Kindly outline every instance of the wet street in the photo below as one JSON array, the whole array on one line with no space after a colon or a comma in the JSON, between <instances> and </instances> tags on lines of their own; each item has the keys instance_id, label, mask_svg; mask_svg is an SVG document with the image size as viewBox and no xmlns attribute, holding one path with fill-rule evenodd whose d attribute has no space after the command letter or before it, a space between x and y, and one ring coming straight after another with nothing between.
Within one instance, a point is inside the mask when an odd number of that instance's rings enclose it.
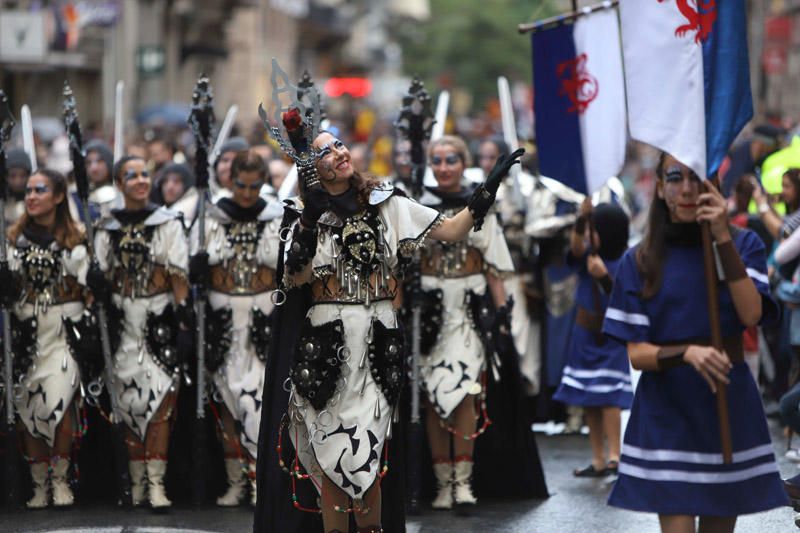
<instances>
[{"instance_id":1,"label":"wet street","mask_svg":"<svg viewBox=\"0 0 800 533\"><path fill-rule=\"evenodd\" d=\"M540 532L574 533L590 531L594 533L614 533L627 532L644 533L659 532L656 516L619 510L604 505L612 480L575 479L571 473L573 468L587 463L588 441L586 436L550 436L537 435L551 496L546 501L519 502L481 501L475 516L461 517L449 512L427 512L419 517L410 517L408 533L482 533L487 532L520 533ZM144 510L123 511L110 507L80 506L68 511L22 511L0 513L0 532L119 533L158 533L249 532L251 528L251 514L248 508L227 509L213 508L202 510L179 507L164 515L156 515ZM736 533L763 533L800 531L793 524L794 511L786 508L740 518ZM785 443L774 427L773 435L782 475L787 477L798 472L798 467L784 459Z\"/></svg>"}]
</instances>

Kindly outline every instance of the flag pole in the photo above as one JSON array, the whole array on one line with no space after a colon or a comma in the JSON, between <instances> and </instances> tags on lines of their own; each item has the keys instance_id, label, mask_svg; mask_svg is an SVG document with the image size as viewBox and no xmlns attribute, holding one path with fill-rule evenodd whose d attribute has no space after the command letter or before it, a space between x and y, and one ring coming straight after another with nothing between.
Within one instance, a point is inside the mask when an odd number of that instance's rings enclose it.
<instances>
[{"instance_id":1,"label":"flag pole","mask_svg":"<svg viewBox=\"0 0 800 533\"><path fill-rule=\"evenodd\" d=\"M702 222L701 227L704 271L706 283L706 289L711 336L711 346L720 352L724 350L721 329L716 265L709 222ZM732 461L732 445L729 412L727 398L727 388L724 382L716 381L716 398L723 462L729 465ZM718 188L717 178L713 178L711 182L713 186Z\"/></svg>"},{"instance_id":2,"label":"flag pole","mask_svg":"<svg viewBox=\"0 0 800 533\"><path fill-rule=\"evenodd\" d=\"M543 19L535 22L519 24L518 31L520 34L531 33L563 24L572 22L579 18L600 10L613 8L619 4L619 0L606 0L598 4L577 9L577 0L572 0L572 11L567 13Z\"/></svg>"}]
</instances>

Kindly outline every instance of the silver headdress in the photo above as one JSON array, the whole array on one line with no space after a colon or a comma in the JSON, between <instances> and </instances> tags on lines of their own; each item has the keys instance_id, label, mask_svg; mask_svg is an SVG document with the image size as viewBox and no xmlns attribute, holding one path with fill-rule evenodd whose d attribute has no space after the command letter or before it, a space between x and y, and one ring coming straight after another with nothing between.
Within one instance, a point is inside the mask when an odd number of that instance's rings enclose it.
<instances>
[{"instance_id":1,"label":"silver headdress","mask_svg":"<svg viewBox=\"0 0 800 533\"><path fill-rule=\"evenodd\" d=\"M273 58L271 79L272 91L273 120L271 123L261 103L257 111L269 135L279 144L282 149L297 165L299 176L306 188L319 183L315 165L318 155L312 144L319 131L319 125L321 121L321 112L320 95L312 83L305 84L301 89L291 83L287 75L278 64L277 60ZM285 107L281 100L281 95L287 95L291 100Z\"/></svg>"}]
</instances>

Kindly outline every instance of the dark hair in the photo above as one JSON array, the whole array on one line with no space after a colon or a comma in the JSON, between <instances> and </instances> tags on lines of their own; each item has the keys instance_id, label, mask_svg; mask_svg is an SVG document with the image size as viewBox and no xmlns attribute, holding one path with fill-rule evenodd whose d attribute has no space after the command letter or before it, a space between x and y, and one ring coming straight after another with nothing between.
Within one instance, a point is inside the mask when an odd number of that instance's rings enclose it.
<instances>
[{"instance_id":1,"label":"dark hair","mask_svg":"<svg viewBox=\"0 0 800 533\"><path fill-rule=\"evenodd\" d=\"M230 176L232 180L236 178L240 172L257 172L262 179L266 180L268 175L268 171L265 163L262 157L256 151L248 149L237 152L231 164Z\"/></svg>"},{"instance_id":2,"label":"dark hair","mask_svg":"<svg viewBox=\"0 0 800 533\"><path fill-rule=\"evenodd\" d=\"M787 178L788 177L794 186L795 190L795 197L794 201L792 205L786 205L786 212L791 213L800 209L800 168L792 168L787 170L784 174Z\"/></svg>"},{"instance_id":3,"label":"dark hair","mask_svg":"<svg viewBox=\"0 0 800 533\"><path fill-rule=\"evenodd\" d=\"M496 136L492 136L481 140L480 145L488 143L493 144L497 149L500 156L509 154L510 150L508 145L502 137Z\"/></svg>"},{"instance_id":4,"label":"dark hair","mask_svg":"<svg viewBox=\"0 0 800 533\"><path fill-rule=\"evenodd\" d=\"M627 215L621 207L615 204L605 203L601 203L594 208L592 216L593 216L595 229L600 239L600 245L597 253L604 259L611 260L617 259L622 256L628 247L629 233L629 220Z\"/></svg>"},{"instance_id":5,"label":"dark hair","mask_svg":"<svg viewBox=\"0 0 800 533\"><path fill-rule=\"evenodd\" d=\"M139 156L133 155L126 155L121 158L115 164L113 170L113 178L114 182L122 181L122 173L126 164L131 161L138 160L142 161L146 163L145 159Z\"/></svg>"},{"instance_id":6,"label":"dark hair","mask_svg":"<svg viewBox=\"0 0 800 533\"><path fill-rule=\"evenodd\" d=\"M76 223L69 212L68 194L66 178L60 172L46 168L41 168L31 175L28 179L38 174L46 177L50 183L53 196L62 195L62 201L57 204L55 210L55 222L53 228L53 236L60 247L66 249L71 250L85 239L83 231ZM28 214L26 210L18 220L8 231L9 240L14 243L26 227L33 223L32 219Z\"/></svg>"},{"instance_id":7,"label":"dark hair","mask_svg":"<svg viewBox=\"0 0 800 533\"><path fill-rule=\"evenodd\" d=\"M652 297L660 290L663 274L663 266L666 252L665 243L666 226L669 221L669 211L665 200L658 197L657 188L650 206L645 234L636 252L636 257L637 268L643 280L642 291L642 297L646 299ZM662 181L666 152L661 152L656 170L657 179Z\"/></svg>"}]
</instances>

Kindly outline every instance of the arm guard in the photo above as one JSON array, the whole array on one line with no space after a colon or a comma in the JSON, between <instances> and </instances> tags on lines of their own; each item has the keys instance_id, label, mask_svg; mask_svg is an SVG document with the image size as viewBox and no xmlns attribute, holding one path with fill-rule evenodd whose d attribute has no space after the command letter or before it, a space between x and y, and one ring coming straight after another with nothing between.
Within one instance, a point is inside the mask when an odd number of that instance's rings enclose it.
<instances>
[{"instance_id":1,"label":"arm guard","mask_svg":"<svg viewBox=\"0 0 800 533\"><path fill-rule=\"evenodd\" d=\"M302 271L310 262L316 253L317 235L315 230L306 228L300 225L296 228L286 259L286 267L290 275L296 274Z\"/></svg>"},{"instance_id":2,"label":"arm guard","mask_svg":"<svg viewBox=\"0 0 800 533\"><path fill-rule=\"evenodd\" d=\"M479 185L473 193L468 203L468 208L473 218L473 231L479 231L483 225L484 219L489 210L493 205L495 201L495 195L490 193L485 187L484 185Z\"/></svg>"}]
</instances>

